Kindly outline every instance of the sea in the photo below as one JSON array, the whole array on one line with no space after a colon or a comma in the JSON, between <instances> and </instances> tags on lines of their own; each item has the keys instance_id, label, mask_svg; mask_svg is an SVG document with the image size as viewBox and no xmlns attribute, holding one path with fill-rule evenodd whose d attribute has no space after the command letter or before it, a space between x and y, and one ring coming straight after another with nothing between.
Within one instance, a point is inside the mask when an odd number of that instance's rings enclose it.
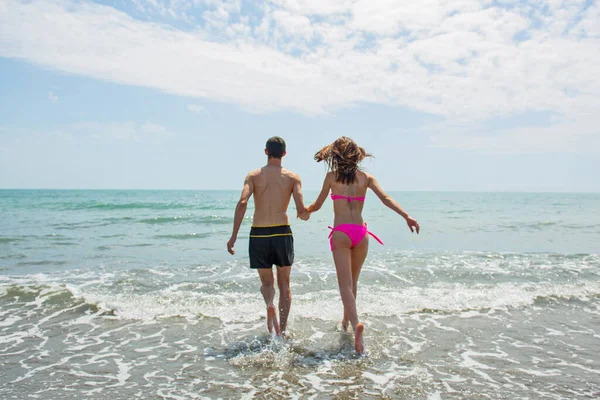
<instances>
[{"instance_id":1,"label":"sea","mask_svg":"<svg viewBox=\"0 0 600 400\"><path fill-rule=\"evenodd\" d=\"M365 328L366 354L355 355L352 335L341 331L342 306L327 238L333 217L331 200L306 223L296 218L292 201L289 211L297 255L291 273L292 305L287 339L268 335L258 274L249 268L247 251L253 204L249 205L232 257L226 250L239 191L93 190L0 190L0 399L513 399L600 399L600 194L548 193L395 192L389 193L422 225L420 234L411 233L403 220L369 193L363 213L370 229L386 243L382 246L371 239L369 253L360 277L357 302L359 317ZM314 201L317 192L305 191L305 202Z\"/></svg>"}]
</instances>

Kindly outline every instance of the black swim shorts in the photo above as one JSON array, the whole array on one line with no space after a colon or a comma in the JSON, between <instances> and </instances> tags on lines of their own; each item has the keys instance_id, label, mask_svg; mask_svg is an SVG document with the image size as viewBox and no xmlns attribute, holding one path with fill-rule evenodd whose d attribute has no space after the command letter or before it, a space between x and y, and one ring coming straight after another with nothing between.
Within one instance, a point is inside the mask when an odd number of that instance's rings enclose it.
<instances>
[{"instance_id":1,"label":"black swim shorts","mask_svg":"<svg viewBox=\"0 0 600 400\"><path fill-rule=\"evenodd\" d=\"M281 267L284 266L291 266L294 259L294 251L292 231L289 225L278 225L280 226L260 227L252 227L250 232L249 245L249 249L250 267L255 269L260 268L270 268L274 265Z\"/></svg>"}]
</instances>

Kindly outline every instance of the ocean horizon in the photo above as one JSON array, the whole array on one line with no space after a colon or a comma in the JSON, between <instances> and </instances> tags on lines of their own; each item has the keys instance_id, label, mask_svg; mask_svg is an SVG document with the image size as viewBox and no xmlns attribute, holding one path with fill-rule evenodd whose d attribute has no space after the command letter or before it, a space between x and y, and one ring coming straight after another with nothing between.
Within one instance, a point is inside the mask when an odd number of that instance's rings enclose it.
<instances>
[{"instance_id":1,"label":"ocean horizon","mask_svg":"<svg viewBox=\"0 0 600 400\"><path fill-rule=\"evenodd\" d=\"M21 188L5 187L0 190L11 191L16 191L20 190L27 191L181 191L185 192L189 191L208 192L241 192L241 188L218 189L176 188L178 189L168 188L66 188L62 187L58 188L41 188L35 187ZM504 193L527 194L534 194L538 193L543 194L600 194L600 191L581 191L537 190L435 190L385 190L391 194L396 193ZM303 192L319 192L320 188L303 188Z\"/></svg>"}]
</instances>

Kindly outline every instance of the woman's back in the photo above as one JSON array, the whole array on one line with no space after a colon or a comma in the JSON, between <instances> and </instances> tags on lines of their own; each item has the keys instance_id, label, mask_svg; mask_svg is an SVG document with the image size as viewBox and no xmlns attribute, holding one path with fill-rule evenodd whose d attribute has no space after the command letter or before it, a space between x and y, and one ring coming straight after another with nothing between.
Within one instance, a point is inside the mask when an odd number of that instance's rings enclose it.
<instances>
[{"instance_id":1,"label":"woman's back","mask_svg":"<svg viewBox=\"0 0 600 400\"><path fill-rule=\"evenodd\" d=\"M362 216L362 212L364 205L364 200L369 184L370 177L365 173L361 171L356 171L356 182L351 184L346 184L335 181L335 175L332 176L331 191L331 195L334 205L334 225L347 224L355 224L362 225L364 222ZM334 174L332 171L330 174Z\"/></svg>"}]
</instances>

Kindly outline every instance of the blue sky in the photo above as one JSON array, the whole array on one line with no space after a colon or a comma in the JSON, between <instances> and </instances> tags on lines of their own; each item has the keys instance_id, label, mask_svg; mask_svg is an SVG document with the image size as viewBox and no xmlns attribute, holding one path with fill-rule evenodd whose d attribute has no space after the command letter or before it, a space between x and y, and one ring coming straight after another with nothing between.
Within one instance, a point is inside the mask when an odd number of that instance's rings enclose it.
<instances>
[{"instance_id":1,"label":"blue sky","mask_svg":"<svg viewBox=\"0 0 600 400\"><path fill-rule=\"evenodd\" d=\"M315 151L342 135L350 136L377 157L363 165L389 190L560 191L600 191L600 123L597 111L600 97L600 7L597 1L459 1L429 0L411 3L386 0L309 0L252 2L236 0L32 1L0 0L0 188L112 188L239 189L247 171L264 164L263 145L269 136L280 135L289 143L284 165L300 174L307 189L320 187L325 168L311 159Z\"/></svg>"}]
</instances>

